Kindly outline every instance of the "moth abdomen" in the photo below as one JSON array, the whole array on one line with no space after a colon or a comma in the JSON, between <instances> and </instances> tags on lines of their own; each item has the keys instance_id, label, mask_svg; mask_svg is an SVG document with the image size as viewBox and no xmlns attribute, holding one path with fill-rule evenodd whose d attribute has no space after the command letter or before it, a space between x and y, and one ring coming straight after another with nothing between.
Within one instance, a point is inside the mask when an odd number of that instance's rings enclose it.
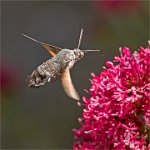
<instances>
[{"instance_id":1,"label":"moth abdomen","mask_svg":"<svg viewBox=\"0 0 150 150\"><path fill-rule=\"evenodd\" d=\"M28 86L31 87L37 88L45 84L47 80L47 78L45 74L40 74L40 73L37 69L33 71L32 74L27 76L27 78Z\"/></svg>"},{"instance_id":2,"label":"moth abdomen","mask_svg":"<svg viewBox=\"0 0 150 150\"><path fill-rule=\"evenodd\" d=\"M38 65L37 69L32 72L30 76L29 74L27 77L28 86L31 87L35 87L35 88L39 87L43 85L48 81L49 82L56 80L61 74L61 67L59 63L58 64L55 60L49 59L51 60L48 60L39 66Z\"/></svg>"}]
</instances>

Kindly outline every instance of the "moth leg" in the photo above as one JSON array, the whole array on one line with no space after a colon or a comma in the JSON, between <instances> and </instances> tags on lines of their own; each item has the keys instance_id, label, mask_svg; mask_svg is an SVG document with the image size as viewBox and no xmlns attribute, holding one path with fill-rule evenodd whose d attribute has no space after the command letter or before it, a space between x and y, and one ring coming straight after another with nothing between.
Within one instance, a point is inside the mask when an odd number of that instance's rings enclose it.
<instances>
[{"instance_id":1,"label":"moth leg","mask_svg":"<svg viewBox=\"0 0 150 150\"><path fill-rule=\"evenodd\" d=\"M51 80L51 78L48 78L48 82L52 81Z\"/></svg>"}]
</instances>

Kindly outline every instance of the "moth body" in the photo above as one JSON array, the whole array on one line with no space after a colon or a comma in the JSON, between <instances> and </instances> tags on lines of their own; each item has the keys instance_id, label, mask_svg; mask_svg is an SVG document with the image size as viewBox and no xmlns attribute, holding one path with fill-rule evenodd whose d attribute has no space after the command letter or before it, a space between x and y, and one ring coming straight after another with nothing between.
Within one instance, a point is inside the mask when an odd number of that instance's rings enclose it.
<instances>
[{"instance_id":1,"label":"moth body","mask_svg":"<svg viewBox=\"0 0 150 150\"><path fill-rule=\"evenodd\" d=\"M58 79L63 73L63 72L67 66L70 70L76 62L81 59L84 55L84 54L81 50L77 49L72 50L66 49L62 49L56 56L50 59L43 63L39 66L27 77L28 85L30 87L38 87L44 85L47 81L49 82Z\"/></svg>"}]
</instances>

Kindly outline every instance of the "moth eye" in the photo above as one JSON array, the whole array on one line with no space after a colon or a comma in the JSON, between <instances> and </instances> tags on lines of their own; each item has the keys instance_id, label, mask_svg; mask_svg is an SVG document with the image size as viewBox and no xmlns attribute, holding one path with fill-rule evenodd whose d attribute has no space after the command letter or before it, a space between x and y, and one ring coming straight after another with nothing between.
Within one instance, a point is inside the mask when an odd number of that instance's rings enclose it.
<instances>
[{"instance_id":1,"label":"moth eye","mask_svg":"<svg viewBox=\"0 0 150 150\"><path fill-rule=\"evenodd\" d=\"M83 57L84 56L84 52L81 51L79 54L79 58Z\"/></svg>"},{"instance_id":2,"label":"moth eye","mask_svg":"<svg viewBox=\"0 0 150 150\"><path fill-rule=\"evenodd\" d=\"M81 51L81 54L79 55L84 56L84 52Z\"/></svg>"},{"instance_id":3,"label":"moth eye","mask_svg":"<svg viewBox=\"0 0 150 150\"><path fill-rule=\"evenodd\" d=\"M84 55L85 54L81 51L79 52L77 52L75 53L76 59L77 60L81 59Z\"/></svg>"}]
</instances>

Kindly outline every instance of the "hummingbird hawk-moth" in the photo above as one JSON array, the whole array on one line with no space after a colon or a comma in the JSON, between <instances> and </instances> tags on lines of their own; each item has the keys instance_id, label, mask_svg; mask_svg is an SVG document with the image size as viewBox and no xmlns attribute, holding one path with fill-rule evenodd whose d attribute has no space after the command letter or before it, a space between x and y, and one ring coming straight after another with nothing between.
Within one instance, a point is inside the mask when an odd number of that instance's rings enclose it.
<instances>
[{"instance_id":1,"label":"hummingbird hawk-moth","mask_svg":"<svg viewBox=\"0 0 150 150\"><path fill-rule=\"evenodd\" d=\"M43 85L47 82L50 82L55 80L59 78L61 79L64 90L68 96L76 100L79 100L80 98L72 82L70 74L70 70L74 65L74 64L82 58L86 52L95 51L101 51L99 50L80 50L79 48L80 46L83 33L83 29L81 29L80 37L79 40L78 47L72 50L64 48L65 49L62 48L47 44L48 43L41 42L24 34L22 35L40 44L48 51L52 58L46 61L39 66L29 75L27 77L28 86L31 87L35 87L35 88L39 87Z\"/></svg>"}]
</instances>

